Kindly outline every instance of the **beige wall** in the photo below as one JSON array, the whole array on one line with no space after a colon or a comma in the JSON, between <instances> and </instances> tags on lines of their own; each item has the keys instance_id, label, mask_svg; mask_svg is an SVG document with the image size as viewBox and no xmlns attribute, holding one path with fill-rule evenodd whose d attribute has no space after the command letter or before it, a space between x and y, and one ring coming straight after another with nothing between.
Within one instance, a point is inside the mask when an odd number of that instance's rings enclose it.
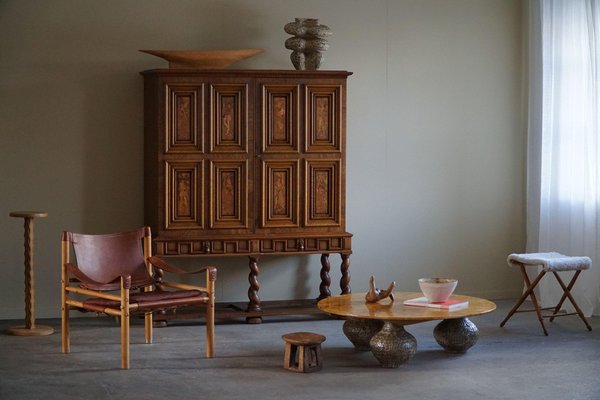
<instances>
[{"instance_id":1,"label":"beige wall","mask_svg":"<svg viewBox=\"0 0 600 400\"><path fill-rule=\"evenodd\" d=\"M11 210L46 209L50 216L36 223L36 308L38 318L59 316L59 242L62 229L97 232L131 229L143 224L143 158L142 79L137 72L167 65L162 60L140 53L137 49L195 49L264 47L267 52L236 66L241 68L292 69L282 26L296 17L318 17L334 31L323 68L353 70L348 89L348 139L347 228L355 234L351 271L353 291L365 290L370 273L382 286L395 279L399 289L416 290L418 277L445 275L459 278L459 292L495 298L514 296L520 290L519 277L504 264L507 253L524 250L523 196L524 164L524 134L521 105L521 8L519 0L214 0L178 1L146 0L3 0L0 5L0 264L2 269L0 319L23 317L23 221L7 217ZM264 258L261 262L261 300L314 297L318 296L319 256ZM210 260L221 268L217 293L220 301L246 300L248 271L245 258ZM338 292L339 258L332 256L333 289Z\"/></svg>"}]
</instances>

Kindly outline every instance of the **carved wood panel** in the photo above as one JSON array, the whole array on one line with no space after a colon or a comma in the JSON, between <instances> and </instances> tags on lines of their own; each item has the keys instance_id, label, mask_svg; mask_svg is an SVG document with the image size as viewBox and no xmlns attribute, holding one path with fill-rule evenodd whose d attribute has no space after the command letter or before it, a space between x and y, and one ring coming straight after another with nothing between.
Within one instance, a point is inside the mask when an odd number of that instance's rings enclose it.
<instances>
[{"instance_id":1,"label":"carved wood panel","mask_svg":"<svg viewBox=\"0 0 600 400\"><path fill-rule=\"evenodd\" d=\"M306 152L337 153L341 152L341 125L342 111L341 106L342 102L340 97L342 91L340 86L329 86L307 85L305 90L306 112L306 120L305 124L306 134Z\"/></svg>"},{"instance_id":2,"label":"carved wood panel","mask_svg":"<svg viewBox=\"0 0 600 400\"><path fill-rule=\"evenodd\" d=\"M202 164L197 162L176 162L174 163L166 162L165 165L167 188L166 205L165 210L167 214L165 220L166 224L165 229L178 229L203 228L203 221L204 199L201 179L202 175Z\"/></svg>"},{"instance_id":3,"label":"carved wood panel","mask_svg":"<svg viewBox=\"0 0 600 400\"><path fill-rule=\"evenodd\" d=\"M202 152L204 119L202 115L203 105L203 85L195 86L178 86L166 85L167 101L166 126L165 132L166 134L166 152Z\"/></svg>"},{"instance_id":4,"label":"carved wood panel","mask_svg":"<svg viewBox=\"0 0 600 400\"><path fill-rule=\"evenodd\" d=\"M306 160L305 175L306 199L306 205L305 226L340 226L340 216L341 212L340 193L341 189L340 184L341 180L340 171L340 160L334 160L328 161L322 160Z\"/></svg>"},{"instance_id":5,"label":"carved wood panel","mask_svg":"<svg viewBox=\"0 0 600 400\"><path fill-rule=\"evenodd\" d=\"M239 153L248 151L248 89L246 84L215 84L210 86L211 97L210 107L211 117L210 130L211 128L210 141L211 153Z\"/></svg>"},{"instance_id":6,"label":"carved wood panel","mask_svg":"<svg viewBox=\"0 0 600 400\"><path fill-rule=\"evenodd\" d=\"M261 224L263 228L278 227L299 227L299 201L298 197L299 183L298 161L279 161L269 160L262 163L262 195Z\"/></svg>"},{"instance_id":7,"label":"carved wood panel","mask_svg":"<svg viewBox=\"0 0 600 400\"><path fill-rule=\"evenodd\" d=\"M246 160L237 162L226 162L212 161L210 171L211 176L210 183L211 188L210 191L210 227L231 229L240 228L248 228L248 199L249 199L247 186L248 178L248 171Z\"/></svg>"},{"instance_id":8,"label":"carved wood panel","mask_svg":"<svg viewBox=\"0 0 600 400\"><path fill-rule=\"evenodd\" d=\"M201 255L205 254L205 241L198 241L176 240L178 241L162 242L157 243L157 254L166 255Z\"/></svg>"},{"instance_id":9,"label":"carved wood panel","mask_svg":"<svg viewBox=\"0 0 600 400\"><path fill-rule=\"evenodd\" d=\"M262 88L262 97L261 101L262 115L262 150L264 153L277 152L298 152L299 131L298 110L299 104L298 99L299 93L299 89L298 85L264 85Z\"/></svg>"},{"instance_id":10,"label":"carved wood panel","mask_svg":"<svg viewBox=\"0 0 600 400\"><path fill-rule=\"evenodd\" d=\"M212 238L208 240L181 239L167 240L156 240L157 253L164 255L190 255L194 256L211 255L233 255L259 253L297 253L327 253L351 249L351 236L337 236L333 235L329 237L304 237L300 239L296 237L284 237L264 238L256 240L252 239L236 239Z\"/></svg>"}]
</instances>

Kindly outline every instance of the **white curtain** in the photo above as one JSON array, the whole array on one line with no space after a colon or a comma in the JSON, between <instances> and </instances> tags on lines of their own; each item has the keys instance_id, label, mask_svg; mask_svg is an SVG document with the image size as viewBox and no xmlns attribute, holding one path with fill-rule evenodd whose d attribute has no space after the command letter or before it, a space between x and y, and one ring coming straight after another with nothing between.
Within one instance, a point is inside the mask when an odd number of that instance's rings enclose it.
<instances>
[{"instance_id":1,"label":"white curtain","mask_svg":"<svg viewBox=\"0 0 600 400\"><path fill-rule=\"evenodd\" d=\"M586 255L593 259L593 268L582 273L573 290L574 297L586 315L600 315L600 45L600 0L530 0L529 66L528 192L527 252L554 251L569 255ZM540 282L539 293L543 306L551 306L557 304L562 291L553 278L549 276Z\"/></svg>"}]
</instances>

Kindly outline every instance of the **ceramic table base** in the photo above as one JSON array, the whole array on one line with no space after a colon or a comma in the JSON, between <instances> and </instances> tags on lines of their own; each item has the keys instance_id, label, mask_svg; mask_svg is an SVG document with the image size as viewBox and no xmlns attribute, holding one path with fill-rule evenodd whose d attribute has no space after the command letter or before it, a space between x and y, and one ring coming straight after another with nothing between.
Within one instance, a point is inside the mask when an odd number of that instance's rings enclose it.
<instances>
[{"instance_id":1,"label":"ceramic table base","mask_svg":"<svg viewBox=\"0 0 600 400\"><path fill-rule=\"evenodd\" d=\"M475 324L465 317L466 318L447 319L440 322L434 329L434 336L439 345L443 347L446 352L453 353L464 353L477 342L479 336L479 332Z\"/></svg>"},{"instance_id":2,"label":"ceramic table base","mask_svg":"<svg viewBox=\"0 0 600 400\"><path fill-rule=\"evenodd\" d=\"M370 340L376 333L380 331L383 326L383 321L377 320L348 318L343 325L343 332L353 345L357 351L370 351Z\"/></svg>"},{"instance_id":3,"label":"ceramic table base","mask_svg":"<svg viewBox=\"0 0 600 400\"><path fill-rule=\"evenodd\" d=\"M416 339L410 333L406 332L402 325L395 325L389 321L385 321L382 329L370 339L371 352L384 368L396 368L405 363L415 355L417 347Z\"/></svg>"},{"instance_id":4,"label":"ceramic table base","mask_svg":"<svg viewBox=\"0 0 600 400\"><path fill-rule=\"evenodd\" d=\"M343 331L346 336L358 351L371 351L384 368L396 368L410 360L416 352L417 342L413 335L407 332L402 325L397 325L389 321L349 318L344 322ZM477 342L480 335L476 325L467 318L445 319L434 328L434 336L439 345L448 353L464 353Z\"/></svg>"}]
</instances>

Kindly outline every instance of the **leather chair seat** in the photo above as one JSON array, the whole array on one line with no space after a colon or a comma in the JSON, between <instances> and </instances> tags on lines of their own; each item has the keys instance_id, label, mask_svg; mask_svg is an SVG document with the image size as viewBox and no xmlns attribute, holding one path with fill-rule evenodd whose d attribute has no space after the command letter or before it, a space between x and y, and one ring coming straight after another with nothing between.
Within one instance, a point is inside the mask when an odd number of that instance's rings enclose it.
<instances>
[{"instance_id":1,"label":"leather chair seat","mask_svg":"<svg viewBox=\"0 0 600 400\"><path fill-rule=\"evenodd\" d=\"M205 303L208 293L196 290L181 290L177 291L158 291L135 293L130 295L130 304L138 304L138 310L155 309L162 307L169 308L188 304L201 303ZM83 302L85 309L92 311L102 312L105 308L118 308L121 304L117 301L100 298L90 298Z\"/></svg>"}]
</instances>

